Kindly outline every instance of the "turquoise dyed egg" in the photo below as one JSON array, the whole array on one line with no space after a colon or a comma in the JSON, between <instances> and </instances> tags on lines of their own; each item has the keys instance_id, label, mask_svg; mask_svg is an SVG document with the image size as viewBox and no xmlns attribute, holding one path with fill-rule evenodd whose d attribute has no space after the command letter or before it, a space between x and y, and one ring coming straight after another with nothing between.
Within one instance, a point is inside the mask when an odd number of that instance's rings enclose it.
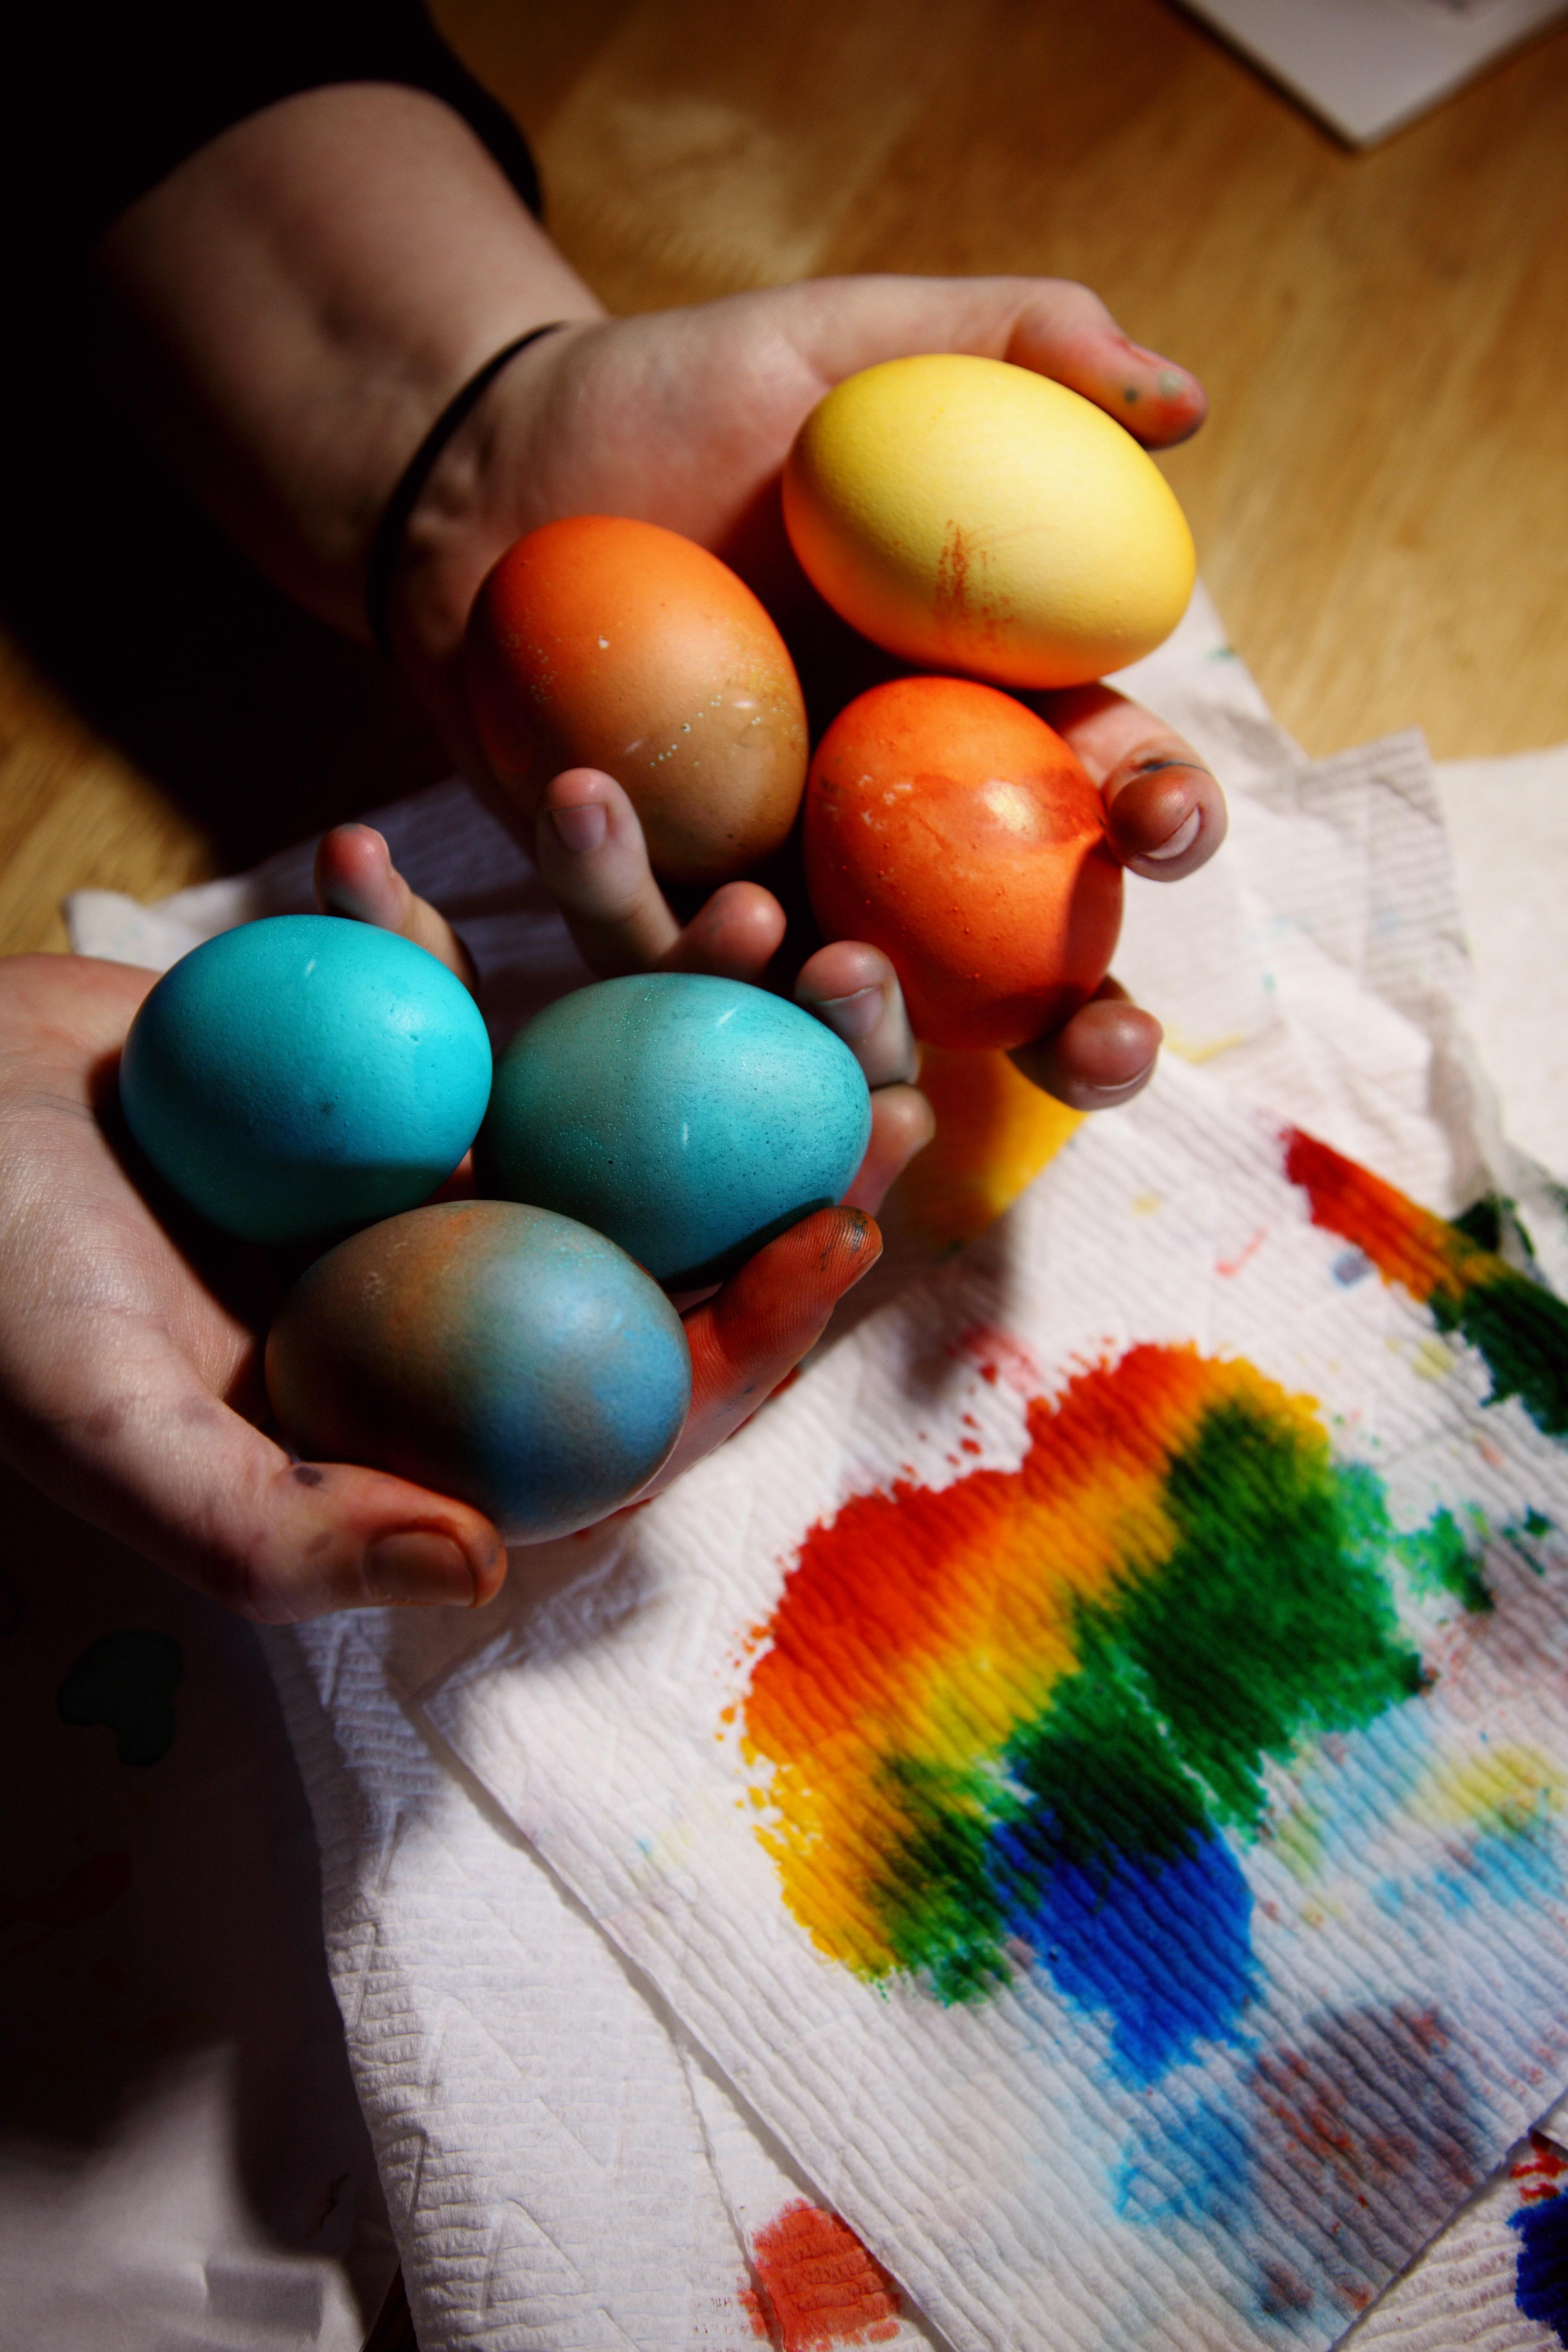
<instances>
[{"instance_id":1,"label":"turquoise dyed egg","mask_svg":"<svg viewBox=\"0 0 1568 2352\"><path fill-rule=\"evenodd\" d=\"M476 1135L489 1093L491 1056L484 1023L468 992L436 957L397 935L334 917L302 915L260 919L205 941L163 975L142 1003L126 1040L119 1076L121 1108L134 1139L155 1168L187 1202L226 1232L248 1241L279 1244L316 1238L405 1210L425 1200L455 1169Z\"/></svg>"},{"instance_id":2,"label":"turquoise dyed egg","mask_svg":"<svg viewBox=\"0 0 1568 2352\"><path fill-rule=\"evenodd\" d=\"M380 1468L474 1504L512 1541L542 1540L591 1524L631 1498L668 1459L690 1403L690 1358L681 1321L656 1284L605 1236L547 1211L500 1202L470 1201L419 1208L353 1235L315 1263L296 1286L268 1337L265 1369L268 1395L286 1437L303 1456Z\"/></svg>"},{"instance_id":3,"label":"turquoise dyed egg","mask_svg":"<svg viewBox=\"0 0 1568 2352\"><path fill-rule=\"evenodd\" d=\"M501 1055L479 1151L486 1190L569 1214L609 1235L660 1281L680 1288L716 1279L791 1223L840 1197L857 1171L869 1139L870 1110L867 1084L849 1049L809 1014L780 998L734 981L700 975L654 974L609 980L561 1000L535 1018Z\"/></svg>"}]
</instances>

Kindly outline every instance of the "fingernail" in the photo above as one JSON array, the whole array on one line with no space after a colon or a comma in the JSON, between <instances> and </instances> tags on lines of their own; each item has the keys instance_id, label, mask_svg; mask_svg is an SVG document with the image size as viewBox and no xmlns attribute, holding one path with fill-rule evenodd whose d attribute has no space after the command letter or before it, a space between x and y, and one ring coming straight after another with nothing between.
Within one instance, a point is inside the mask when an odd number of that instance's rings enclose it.
<instances>
[{"instance_id":1,"label":"fingernail","mask_svg":"<svg viewBox=\"0 0 1568 2352\"><path fill-rule=\"evenodd\" d=\"M598 849L605 839L607 829L607 814L602 803L592 802L562 807L552 807L550 813L557 837L567 851L577 856L585 856Z\"/></svg>"},{"instance_id":2,"label":"fingernail","mask_svg":"<svg viewBox=\"0 0 1568 2352\"><path fill-rule=\"evenodd\" d=\"M1156 1055L1131 1077L1115 1086L1088 1086L1084 1090L1108 1104L1127 1095L1144 1083L1152 1069Z\"/></svg>"},{"instance_id":3,"label":"fingernail","mask_svg":"<svg viewBox=\"0 0 1568 2352\"><path fill-rule=\"evenodd\" d=\"M1202 811L1195 807L1185 817L1173 834L1161 846L1143 851L1141 855L1144 860L1158 862L1174 859L1184 853L1196 839L1201 822Z\"/></svg>"},{"instance_id":4,"label":"fingernail","mask_svg":"<svg viewBox=\"0 0 1568 2352\"><path fill-rule=\"evenodd\" d=\"M879 986L870 985L838 999L820 1000L812 1008L845 1042L862 1042L871 1034L882 1016L884 1006L883 992Z\"/></svg>"},{"instance_id":5,"label":"fingernail","mask_svg":"<svg viewBox=\"0 0 1568 2352\"><path fill-rule=\"evenodd\" d=\"M367 1550L364 1580L374 1600L389 1603L471 1605L475 1597L475 1580L466 1555L451 1538L429 1529L407 1529L378 1538Z\"/></svg>"}]
</instances>

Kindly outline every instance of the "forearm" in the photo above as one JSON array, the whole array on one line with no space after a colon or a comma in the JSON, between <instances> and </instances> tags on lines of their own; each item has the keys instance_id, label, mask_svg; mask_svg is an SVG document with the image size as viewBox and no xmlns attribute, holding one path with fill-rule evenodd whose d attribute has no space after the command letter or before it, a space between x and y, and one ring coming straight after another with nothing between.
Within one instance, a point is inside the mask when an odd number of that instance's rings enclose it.
<instances>
[{"instance_id":1,"label":"forearm","mask_svg":"<svg viewBox=\"0 0 1568 2352\"><path fill-rule=\"evenodd\" d=\"M376 522L405 464L446 401L497 348L537 323L602 315L595 297L563 260L468 125L436 98L392 84L339 84L289 97L224 131L127 209L100 242L100 260L127 339L139 394L157 438L221 523L278 583L321 618L363 636L364 564Z\"/></svg>"}]
</instances>

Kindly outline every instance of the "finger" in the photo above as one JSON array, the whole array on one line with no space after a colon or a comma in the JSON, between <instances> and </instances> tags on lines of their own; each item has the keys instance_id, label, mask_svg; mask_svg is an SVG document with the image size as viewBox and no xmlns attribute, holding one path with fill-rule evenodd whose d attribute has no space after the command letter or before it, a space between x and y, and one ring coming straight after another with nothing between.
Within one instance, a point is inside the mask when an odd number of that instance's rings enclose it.
<instances>
[{"instance_id":1,"label":"finger","mask_svg":"<svg viewBox=\"0 0 1568 2352\"><path fill-rule=\"evenodd\" d=\"M1197 431L1208 414L1207 396L1198 380L1184 366L1127 338L1100 299L1085 287L1063 281L1049 281L1025 299L1004 356L1064 383L1102 408L1148 447L1165 447L1180 443Z\"/></svg>"},{"instance_id":2,"label":"finger","mask_svg":"<svg viewBox=\"0 0 1568 2352\"><path fill-rule=\"evenodd\" d=\"M932 1139L935 1132L935 1116L926 1097L911 1085L889 1085L873 1094L871 1134L865 1157L840 1205L876 1214L891 1187L915 1156Z\"/></svg>"},{"instance_id":3,"label":"finger","mask_svg":"<svg viewBox=\"0 0 1568 2352\"><path fill-rule=\"evenodd\" d=\"M677 924L649 865L640 821L624 789L604 772L579 768L558 774L548 787L536 826L537 856L542 877L562 908L580 950L601 977L657 968L703 972L749 981L758 981L782 942L786 920L775 898L752 882L728 883L712 896L684 930Z\"/></svg>"},{"instance_id":4,"label":"finger","mask_svg":"<svg viewBox=\"0 0 1568 2352\"><path fill-rule=\"evenodd\" d=\"M1108 980L1089 1003L1083 1007L1053 1036L1014 1050L1010 1057L1026 1077L1070 1108L1083 1111L1111 1108L1131 1100L1152 1076L1163 1033L1154 1017L1131 1003L1118 982Z\"/></svg>"},{"instance_id":5,"label":"finger","mask_svg":"<svg viewBox=\"0 0 1568 2352\"><path fill-rule=\"evenodd\" d=\"M1226 839L1227 817L1224 795L1215 779L1184 739L1141 706L1106 686L1097 684L1041 698L1045 714L1079 758L1104 798L1111 845L1129 869L1151 880L1177 881L1206 864Z\"/></svg>"},{"instance_id":6,"label":"finger","mask_svg":"<svg viewBox=\"0 0 1568 2352\"><path fill-rule=\"evenodd\" d=\"M953 350L1005 359L1066 384L1110 414L1145 446L1161 448L1183 441L1198 429L1207 414L1207 398L1196 378L1180 363L1130 340L1099 297L1074 281L1022 278L888 278L815 281L816 312L802 319L801 343L826 387L864 367L900 355Z\"/></svg>"},{"instance_id":7,"label":"finger","mask_svg":"<svg viewBox=\"0 0 1568 2352\"><path fill-rule=\"evenodd\" d=\"M802 968L795 983L795 1001L826 1024L849 1047L872 1089L913 1081L919 1075L919 1057L894 968L885 953L864 942L836 941L816 951Z\"/></svg>"},{"instance_id":8,"label":"finger","mask_svg":"<svg viewBox=\"0 0 1568 2352\"><path fill-rule=\"evenodd\" d=\"M596 770L577 767L557 775L547 787L536 823L536 856L543 880L561 908L575 942L593 970L605 977L653 968L679 936L679 929L648 864L642 829L628 797L613 778Z\"/></svg>"},{"instance_id":9,"label":"finger","mask_svg":"<svg viewBox=\"0 0 1568 2352\"><path fill-rule=\"evenodd\" d=\"M707 902L660 959L660 969L709 974L758 983L782 944L786 926L783 908L772 894L755 883L741 881L723 885Z\"/></svg>"},{"instance_id":10,"label":"finger","mask_svg":"<svg viewBox=\"0 0 1568 2352\"><path fill-rule=\"evenodd\" d=\"M315 893L319 910L398 933L433 954L471 989L477 977L467 949L443 916L414 891L395 866L384 836L369 825L354 823L337 826L322 836L317 849L314 869Z\"/></svg>"},{"instance_id":11,"label":"finger","mask_svg":"<svg viewBox=\"0 0 1568 2352\"><path fill-rule=\"evenodd\" d=\"M58 1500L258 1622L292 1622L338 1610L386 1604L478 1606L494 1596L505 1576L505 1554L493 1526L470 1506L382 1473L352 1465L296 1464L283 1449L205 1389L189 1360L155 1328L100 1328L93 1349L90 1402L59 1430L48 1459L21 1464Z\"/></svg>"},{"instance_id":12,"label":"finger","mask_svg":"<svg viewBox=\"0 0 1568 2352\"><path fill-rule=\"evenodd\" d=\"M692 1402L685 1429L671 1459L645 1493L659 1492L739 1428L817 1341L840 1297L868 1272L881 1253L881 1235L870 1218L857 1209L838 1207L818 1211L767 1245L726 1282L716 1295L684 1318L693 1366Z\"/></svg>"}]
</instances>

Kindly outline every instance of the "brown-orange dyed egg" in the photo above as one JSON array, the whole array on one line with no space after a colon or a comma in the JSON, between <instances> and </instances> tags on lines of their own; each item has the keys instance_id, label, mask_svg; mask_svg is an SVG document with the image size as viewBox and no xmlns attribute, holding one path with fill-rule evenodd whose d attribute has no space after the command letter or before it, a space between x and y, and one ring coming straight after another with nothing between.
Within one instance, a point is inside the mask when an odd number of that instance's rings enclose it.
<instances>
[{"instance_id":1,"label":"brown-orange dyed egg","mask_svg":"<svg viewBox=\"0 0 1568 2352\"><path fill-rule=\"evenodd\" d=\"M937 1045L971 1048L1016 1046L1056 1028L1092 993L1107 971L1121 921L1122 870L1109 848L1101 798L1068 745L1019 701L985 685L948 677L911 677L876 687L847 707L825 735L810 769L805 829L806 873L814 910L826 939L861 939L883 949L897 969L916 1035Z\"/></svg>"},{"instance_id":2,"label":"brown-orange dyed egg","mask_svg":"<svg viewBox=\"0 0 1568 2352\"><path fill-rule=\"evenodd\" d=\"M802 692L784 643L759 600L724 563L694 542L650 522L584 515L549 523L516 542L489 572L468 621L464 657L471 708L485 751L506 791L531 817L551 776L568 766L590 765L614 775L637 807L654 866L673 880L711 883L742 873L779 846L793 824L805 783L808 749Z\"/></svg>"}]
</instances>

